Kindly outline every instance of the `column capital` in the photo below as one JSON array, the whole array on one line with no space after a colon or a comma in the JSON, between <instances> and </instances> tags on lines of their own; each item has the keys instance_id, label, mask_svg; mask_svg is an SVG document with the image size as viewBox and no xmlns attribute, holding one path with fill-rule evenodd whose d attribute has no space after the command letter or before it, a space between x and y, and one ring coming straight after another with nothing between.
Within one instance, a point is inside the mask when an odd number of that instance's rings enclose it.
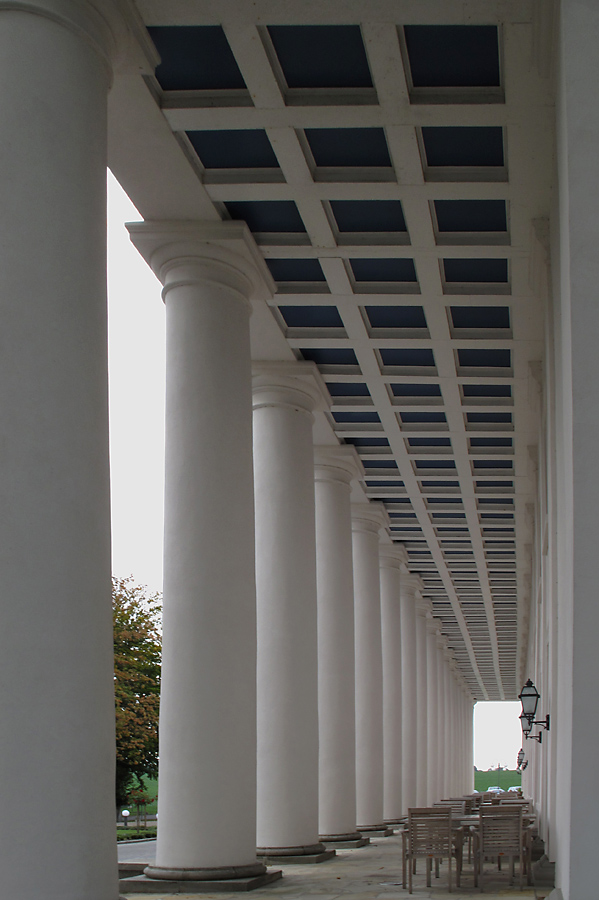
<instances>
[{"instance_id":1,"label":"column capital","mask_svg":"<svg viewBox=\"0 0 599 900\"><path fill-rule=\"evenodd\" d=\"M352 532L365 532L378 534L381 529L389 526L389 519L388 514L383 504L379 501L371 501L367 503L351 503Z\"/></svg>"},{"instance_id":2,"label":"column capital","mask_svg":"<svg viewBox=\"0 0 599 900\"><path fill-rule=\"evenodd\" d=\"M437 634L437 645L440 650L444 652L447 646L447 641L445 636L440 629L442 624L439 619L439 630Z\"/></svg>"},{"instance_id":3,"label":"column capital","mask_svg":"<svg viewBox=\"0 0 599 900\"><path fill-rule=\"evenodd\" d=\"M447 662L449 667L451 668L452 662L455 662L453 653L453 649L446 642L444 649L444 657Z\"/></svg>"},{"instance_id":4,"label":"column capital","mask_svg":"<svg viewBox=\"0 0 599 900\"><path fill-rule=\"evenodd\" d=\"M431 617L431 613L432 607L431 601L424 597L419 593L416 599L416 611L417 615L422 617L426 620Z\"/></svg>"},{"instance_id":5,"label":"column capital","mask_svg":"<svg viewBox=\"0 0 599 900\"><path fill-rule=\"evenodd\" d=\"M329 409L330 399L324 380L317 367L313 362L285 361L256 361L252 366L253 410L268 406L289 407L311 415L313 411Z\"/></svg>"},{"instance_id":6,"label":"column capital","mask_svg":"<svg viewBox=\"0 0 599 900\"><path fill-rule=\"evenodd\" d=\"M435 618L432 614L432 610L427 613L426 623L427 631L432 635L436 636L439 632L439 627L440 623L438 618Z\"/></svg>"},{"instance_id":7,"label":"column capital","mask_svg":"<svg viewBox=\"0 0 599 900\"><path fill-rule=\"evenodd\" d=\"M353 446L329 445L318 445L314 447L315 481L341 483L349 486L352 480L356 480L362 478L364 474L363 466L356 450Z\"/></svg>"},{"instance_id":8,"label":"column capital","mask_svg":"<svg viewBox=\"0 0 599 900\"><path fill-rule=\"evenodd\" d=\"M172 288L200 284L208 281L227 285L247 302L252 297L269 298L274 294L275 286L271 275L246 223L235 221L217 222L178 220L150 221L126 223L131 241L163 285L162 295L164 300Z\"/></svg>"},{"instance_id":9,"label":"column capital","mask_svg":"<svg viewBox=\"0 0 599 900\"><path fill-rule=\"evenodd\" d=\"M152 72L161 59L132 0L0 0L0 11L17 11L34 14L59 24L83 39L94 49L105 67L110 84L112 80L112 69L119 56L123 56L131 44L131 38L142 51L143 67L148 74Z\"/></svg>"},{"instance_id":10,"label":"column capital","mask_svg":"<svg viewBox=\"0 0 599 900\"><path fill-rule=\"evenodd\" d=\"M419 575L411 573L402 573L401 582L400 581L401 590L409 594L414 598L416 593L422 591L424 588L424 583Z\"/></svg>"},{"instance_id":11,"label":"column capital","mask_svg":"<svg viewBox=\"0 0 599 900\"><path fill-rule=\"evenodd\" d=\"M402 567L407 561L407 552L404 545L400 543L395 543L381 543L379 550L379 559L381 568L393 568L401 571Z\"/></svg>"}]
</instances>

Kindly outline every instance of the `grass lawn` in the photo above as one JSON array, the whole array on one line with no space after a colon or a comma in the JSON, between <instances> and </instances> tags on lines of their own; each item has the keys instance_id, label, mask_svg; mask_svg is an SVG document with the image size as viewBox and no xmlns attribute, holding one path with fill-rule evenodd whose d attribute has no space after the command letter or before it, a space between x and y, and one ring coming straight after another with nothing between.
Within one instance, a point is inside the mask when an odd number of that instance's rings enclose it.
<instances>
[{"instance_id":1,"label":"grass lawn","mask_svg":"<svg viewBox=\"0 0 599 900\"><path fill-rule=\"evenodd\" d=\"M485 791L491 786L499 786L505 790L515 785L521 785L521 774L513 770L504 770L502 771L493 770L489 771L475 771L475 789L481 792Z\"/></svg>"}]
</instances>

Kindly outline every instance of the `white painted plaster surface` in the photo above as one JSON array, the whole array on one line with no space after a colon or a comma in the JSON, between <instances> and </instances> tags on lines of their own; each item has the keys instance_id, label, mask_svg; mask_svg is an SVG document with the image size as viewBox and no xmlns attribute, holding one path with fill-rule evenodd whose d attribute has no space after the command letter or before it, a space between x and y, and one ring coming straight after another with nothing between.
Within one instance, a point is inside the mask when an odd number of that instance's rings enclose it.
<instances>
[{"instance_id":1,"label":"white painted plaster surface","mask_svg":"<svg viewBox=\"0 0 599 900\"><path fill-rule=\"evenodd\" d=\"M438 775L439 715L438 711L437 672L437 622L432 618L427 620L427 761L427 805L431 806L436 801L441 799Z\"/></svg>"},{"instance_id":2,"label":"white painted plaster surface","mask_svg":"<svg viewBox=\"0 0 599 900\"><path fill-rule=\"evenodd\" d=\"M400 583L401 625L402 693L402 790L403 814L407 814L408 809L417 805L416 795L417 779L417 685L416 608L415 592L422 583L418 576L402 573Z\"/></svg>"},{"instance_id":3,"label":"white painted plaster surface","mask_svg":"<svg viewBox=\"0 0 599 900\"><path fill-rule=\"evenodd\" d=\"M402 795L402 666L400 585L402 564L408 559L404 546L380 544L380 572L383 679L383 738L384 760L384 788L383 809L384 819L391 821L403 816Z\"/></svg>"},{"instance_id":4,"label":"white painted plaster surface","mask_svg":"<svg viewBox=\"0 0 599 900\"><path fill-rule=\"evenodd\" d=\"M249 300L260 277L251 260L251 240L232 225L226 232L231 241L217 242L223 234L214 230L214 244L202 223L147 223L130 228L133 238L164 283L167 330L166 463L163 653L160 730L160 787L156 864L164 868L200 868L255 864L256 756L256 711L255 688L256 638L254 573L251 375L249 343Z\"/></svg>"},{"instance_id":5,"label":"white painted plaster surface","mask_svg":"<svg viewBox=\"0 0 599 900\"><path fill-rule=\"evenodd\" d=\"M118 894L114 829L114 740L107 393L106 255L106 100L109 83L110 31L96 26L91 4L48 3L0 3L0 72L2 95L0 152L2 233L0 245L0 302L2 323L0 357L0 450L2 626L0 632L0 757L2 780L0 811L0 894L22 900L115 900Z\"/></svg>"},{"instance_id":6,"label":"white painted plaster surface","mask_svg":"<svg viewBox=\"0 0 599 900\"><path fill-rule=\"evenodd\" d=\"M319 834L326 835L355 833L356 828L355 702L353 584L350 485L353 472L360 468L354 448L316 447L315 466L316 543L317 553L319 744Z\"/></svg>"},{"instance_id":7,"label":"white painted plaster surface","mask_svg":"<svg viewBox=\"0 0 599 900\"><path fill-rule=\"evenodd\" d=\"M356 754L357 826L377 825L383 822L383 740L382 653L379 560L379 531L383 523L383 509L375 504L353 504L352 512L355 621L356 674Z\"/></svg>"},{"instance_id":8,"label":"white painted plaster surface","mask_svg":"<svg viewBox=\"0 0 599 900\"><path fill-rule=\"evenodd\" d=\"M258 624L258 790L257 839L259 847L301 847L318 843L318 708L314 456L312 438L312 411L319 400L319 389L311 365L290 363L273 370L263 365L254 369L254 460L256 508L256 568ZM297 376L302 372L307 374L303 382Z\"/></svg>"},{"instance_id":9,"label":"white painted plaster surface","mask_svg":"<svg viewBox=\"0 0 599 900\"><path fill-rule=\"evenodd\" d=\"M416 685L417 707L417 733L416 804L420 807L428 806L428 763L427 730L428 719L427 708L427 641L426 616L428 609L428 603L420 599L417 604L416 625L416 656L417 674Z\"/></svg>"}]
</instances>

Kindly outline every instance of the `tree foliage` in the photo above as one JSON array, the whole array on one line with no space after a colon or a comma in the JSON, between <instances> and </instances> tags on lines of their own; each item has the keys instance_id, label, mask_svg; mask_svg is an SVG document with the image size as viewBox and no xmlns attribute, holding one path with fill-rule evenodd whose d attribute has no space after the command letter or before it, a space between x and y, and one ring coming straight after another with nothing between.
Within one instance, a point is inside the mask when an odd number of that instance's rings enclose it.
<instances>
[{"instance_id":1,"label":"tree foliage","mask_svg":"<svg viewBox=\"0 0 599 900\"><path fill-rule=\"evenodd\" d=\"M125 803L128 791L132 787L144 788L144 776L156 777L158 769L158 724L161 654L160 615L161 608L160 594L146 596L146 589L134 583L133 579L113 577L112 592L113 605L116 729L116 802L118 808Z\"/></svg>"}]
</instances>

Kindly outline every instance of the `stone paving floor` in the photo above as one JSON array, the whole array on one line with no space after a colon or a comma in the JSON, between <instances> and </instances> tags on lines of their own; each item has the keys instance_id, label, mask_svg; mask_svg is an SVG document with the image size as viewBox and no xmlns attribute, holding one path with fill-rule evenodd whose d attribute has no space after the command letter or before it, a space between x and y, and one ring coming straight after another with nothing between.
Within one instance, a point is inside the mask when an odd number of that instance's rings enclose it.
<instances>
[{"instance_id":1,"label":"stone paving floor","mask_svg":"<svg viewBox=\"0 0 599 900\"><path fill-rule=\"evenodd\" d=\"M337 851L337 856L330 861L316 865L286 865L278 867L283 869L283 878L269 886L244 894L252 900L401 900L410 896L401 886L401 839L398 834L385 838L373 838L370 845L363 848ZM472 866L465 862L461 888L447 893L447 863L442 864L438 880L433 875L431 888L426 887L423 862L419 861L418 874L414 876L413 897L417 900L458 900L480 896L480 891L474 888ZM545 900L552 888L525 887L520 892L517 875L513 886L509 884L509 873L504 870L498 872L495 864L485 863L485 890L483 896L489 900L504 898L511 900ZM153 861L155 841L130 845L119 845L119 860ZM219 893L205 894L176 894L178 900L239 900L241 893ZM126 894L122 896L136 900L141 897L151 900L167 900L168 894Z\"/></svg>"}]
</instances>

